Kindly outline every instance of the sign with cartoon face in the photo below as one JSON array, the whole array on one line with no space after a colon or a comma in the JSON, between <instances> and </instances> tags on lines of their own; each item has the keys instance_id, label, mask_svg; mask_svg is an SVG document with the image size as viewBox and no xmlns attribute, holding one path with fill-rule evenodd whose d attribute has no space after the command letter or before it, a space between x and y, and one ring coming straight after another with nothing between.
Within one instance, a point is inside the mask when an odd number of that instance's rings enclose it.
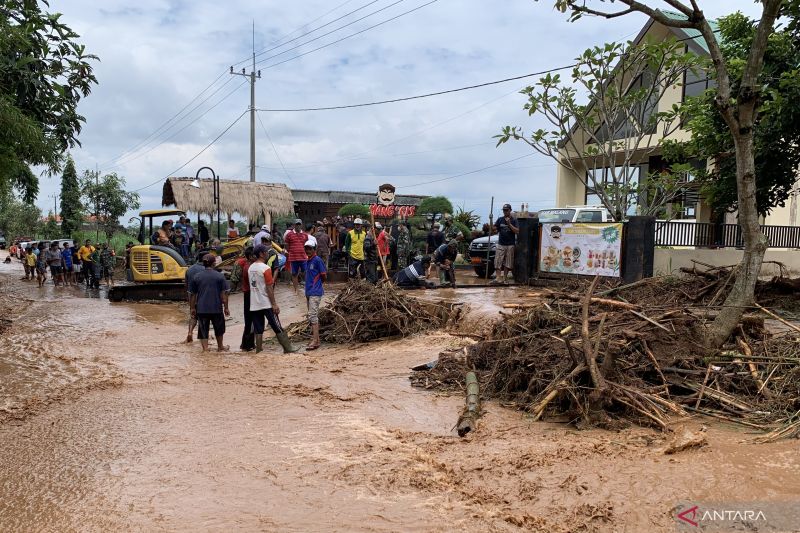
<instances>
[{"instance_id":1,"label":"sign with cartoon face","mask_svg":"<svg viewBox=\"0 0 800 533\"><path fill-rule=\"evenodd\" d=\"M563 223L557 224L543 223L542 227L540 249L540 271L549 272L620 277L621 249L621 238L623 227L622 223L589 223L585 224L575 223Z\"/></svg>"},{"instance_id":2,"label":"sign with cartoon face","mask_svg":"<svg viewBox=\"0 0 800 533\"><path fill-rule=\"evenodd\" d=\"M387 206L394 205L395 201L395 194L396 188L392 185L387 183L380 186L378 191L377 198L377 203L380 205Z\"/></svg>"}]
</instances>

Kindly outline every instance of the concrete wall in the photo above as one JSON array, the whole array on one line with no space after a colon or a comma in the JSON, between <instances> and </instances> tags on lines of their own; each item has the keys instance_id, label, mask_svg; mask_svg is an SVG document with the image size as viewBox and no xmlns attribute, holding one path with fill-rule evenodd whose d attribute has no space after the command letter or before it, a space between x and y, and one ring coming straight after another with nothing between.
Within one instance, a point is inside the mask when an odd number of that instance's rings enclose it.
<instances>
[{"instance_id":1,"label":"concrete wall","mask_svg":"<svg viewBox=\"0 0 800 533\"><path fill-rule=\"evenodd\" d=\"M694 249L656 248L655 252L654 269L654 275L665 275L678 272L681 267L691 268L693 266L692 259L716 266L728 266L737 264L742 258L743 251L732 249ZM800 277L800 250L768 250L765 257L765 261L777 261L784 264L789 270L792 277ZM773 276L779 274L779 266L774 264L766 264L762 267L761 276Z\"/></svg>"}]
</instances>

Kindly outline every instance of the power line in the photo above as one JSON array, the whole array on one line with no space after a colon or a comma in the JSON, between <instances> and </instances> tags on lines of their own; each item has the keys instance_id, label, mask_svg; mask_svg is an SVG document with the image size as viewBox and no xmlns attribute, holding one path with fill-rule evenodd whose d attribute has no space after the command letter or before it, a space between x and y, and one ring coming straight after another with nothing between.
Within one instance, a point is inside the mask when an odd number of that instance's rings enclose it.
<instances>
[{"instance_id":1,"label":"power line","mask_svg":"<svg viewBox=\"0 0 800 533\"><path fill-rule=\"evenodd\" d=\"M276 156L283 170L287 177L291 182L294 187L297 188L296 184L287 170L273 142L269 134L266 129L264 124L261 118L260 113L256 113L260 124L271 145Z\"/></svg>"},{"instance_id":2,"label":"power line","mask_svg":"<svg viewBox=\"0 0 800 533\"><path fill-rule=\"evenodd\" d=\"M255 54L258 57L267 53L278 49L290 43L302 38L330 25L371 5L381 0L372 0L366 4L335 19L323 25L313 29L303 34L288 41L283 42L271 48L265 49ZM263 61L267 61L284 53L295 49L315 41L358 22L405 0L399 0L394 3L370 14L356 20L348 23L320 36L278 54L264 59Z\"/></svg>"},{"instance_id":3,"label":"power line","mask_svg":"<svg viewBox=\"0 0 800 533\"><path fill-rule=\"evenodd\" d=\"M106 161L100 166L104 167L110 163L117 161L122 158L128 153L132 153L141 146L145 145L149 139L160 133L162 129L180 115L193 103L208 90L227 73L228 70L224 71L207 86L201 91L180 110L176 114L172 116L163 123L155 130L141 141L132 147L123 151L121 155Z\"/></svg>"},{"instance_id":4,"label":"power line","mask_svg":"<svg viewBox=\"0 0 800 533\"><path fill-rule=\"evenodd\" d=\"M171 172L164 177L160 178L148 185L134 190L134 192L138 192L153 186L159 183L165 179L172 176L189 164L202 154L213 145L231 129L249 110L245 110L214 139L194 156L182 165Z\"/></svg>"},{"instance_id":5,"label":"power line","mask_svg":"<svg viewBox=\"0 0 800 533\"><path fill-rule=\"evenodd\" d=\"M439 0L430 0L430 1L417 7L407 11L364 29L331 42L295 56L291 58L263 67L263 69L272 68L291 61L341 42L345 40L363 33L421 9L438 1ZM288 50L289 51L300 47L308 43L304 43ZM260 61L259 64L265 62L271 58L267 58ZM396 3L386 7L392 6L400 2L394 2Z\"/></svg>"},{"instance_id":6,"label":"power line","mask_svg":"<svg viewBox=\"0 0 800 533\"><path fill-rule=\"evenodd\" d=\"M477 173L494 168L535 155L535 153L532 153L521 156L495 164L478 169L442 178L399 187L405 189L449 180Z\"/></svg>"},{"instance_id":7,"label":"power line","mask_svg":"<svg viewBox=\"0 0 800 533\"><path fill-rule=\"evenodd\" d=\"M134 157L128 157L123 161L121 160L115 164L104 169L105 170L129 163L138 159L158 148L174 138L201 119L240 89L240 88L248 82L244 81L205 111L168 137L144 151L135 155L131 154Z\"/></svg>"},{"instance_id":8,"label":"power line","mask_svg":"<svg viewBox=\"0 0 800 533\"><path fill-rule=\"evenodd\" d=\"M259 64L264 63L270 60L307 45L355 24L363 20L388 9L406 0L397 0L390 4L352 21L331 30L314 38L282 51L278 53L260 60L256 63ZM275 49L279 48L284 45L280 45L264 52L262 54ZM360 8L366 7L375 2L372 2ZM307 33L314 33L312 31Z\"/></svg>"},{"instance_id":9,"label":"power line","mask_svg":"<svg viewBox=\"0 0 800 533\"><path fill-rule=\"evenodd\" d=\"M269 45L277 44L291 35L314 23L337 10L347 4L352 2L354 0L347 0L314 19L298 27L294 30L286 34L281 37L270 42ZM245 63L251 60L251 56L245 59L233 64L234 67ZM317 28L297 37L300 38L326 26L321 26ZM255 55L260 55L271 50L262 49ZM340 20L342 17L335 19L326 25ZM361 9L379 0L375 0L359 9ZM279 47L292 41L287 41L277 46ZM346 16L353 13L351 12L343 16Z\"/></svg>"},{"instance_id":10,"label":"power line","mask_svg":"<svg viewBox=\"0 0 800 533\"><path fill-rule=\"evenodd\" d=\"M281 109L259 109L259 111L272 112L298 112L321 111L356 108L387 104L431 97L484 87L508 82L559 71L574 67L576 65L569 65L541 71L497 80L458 88L435 92L412 96L364 103L336 106L313 108Z\"/></svg>"}]
</instances>

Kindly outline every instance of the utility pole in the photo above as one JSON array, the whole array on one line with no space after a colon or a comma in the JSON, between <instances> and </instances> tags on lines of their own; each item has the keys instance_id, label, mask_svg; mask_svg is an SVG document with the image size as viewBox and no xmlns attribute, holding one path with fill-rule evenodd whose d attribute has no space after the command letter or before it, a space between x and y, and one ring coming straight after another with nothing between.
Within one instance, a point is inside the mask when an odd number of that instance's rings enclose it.
<instances>
[{"instance_id":1,"label":"utility pole","mask_svg":"<svg viewBox=\"0 0 800 533\"><path fill-rule=\"evenodd\" d=\"M256 179L255 150L255 115L256 111L255 104L255 87L256 79L261 79L261 71L255 71L255 37L254 22L253 20L252 39L253 46L252 51L252 70L248 75L244 66L241 72L234 72L232 65L229 72L233 75L238 75L249 79L250 83L250 175L250 181L255 183Z\"/></svg>"},{"instance_id":2,"label":"utility pole","mask_svg":"<svg viewBox=\"0 0 800 533\"><path fill-rule=\"evenodd\" d=\"M98 205L99 181L99 168L96 164L95 181L95 185L96 185L94 198L95 202L95 214L96 236L96 242L100 241L99 240L99 209Z\"/></svg>"}]
</instances>

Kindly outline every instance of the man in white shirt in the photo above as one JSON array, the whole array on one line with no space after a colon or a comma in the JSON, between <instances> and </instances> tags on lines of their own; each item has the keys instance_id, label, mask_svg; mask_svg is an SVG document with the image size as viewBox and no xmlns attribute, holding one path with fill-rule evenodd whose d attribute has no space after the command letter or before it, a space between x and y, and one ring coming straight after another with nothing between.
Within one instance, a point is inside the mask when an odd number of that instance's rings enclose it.
<instances>
[{"instance_id":1,"label":"man in white shirt","mask_svg":"<svg viewBox=\"0 0 800 533\"><path fill-rule=\"evenodd\" d=\"M283 330L279 320L280 309L275 298L272 270L266 263L269 249L265 246L258 244L253 250L256 260L248 269L250 288L250 309L252 316L253 327L255 338L256 354L262 351L265 322L269 323L285 353L292 353L299 350L292 346L287 333Z\"/></svg>"}]
</instances>

